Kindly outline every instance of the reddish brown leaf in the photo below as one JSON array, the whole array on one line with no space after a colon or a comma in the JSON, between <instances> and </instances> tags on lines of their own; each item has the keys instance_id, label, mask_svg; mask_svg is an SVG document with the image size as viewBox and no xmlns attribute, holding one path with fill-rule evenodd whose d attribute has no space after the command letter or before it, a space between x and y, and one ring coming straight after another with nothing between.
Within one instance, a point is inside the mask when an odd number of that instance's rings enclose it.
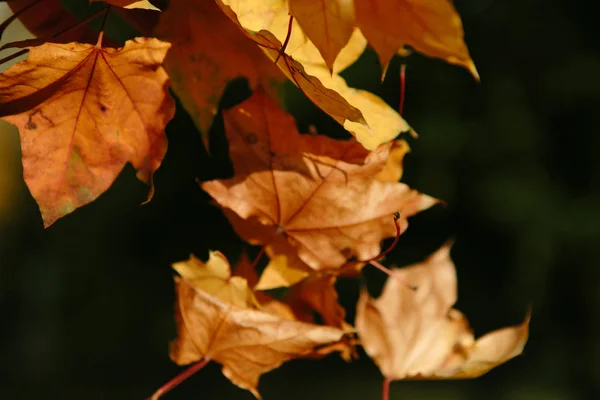
<instances>
[{"instance_id":1,"label":"reddish brown leaf","mask_svg":"<svg viewBox=\"0 0 600 400\"><path fill-rule=\"evenodd\" d=\"M166 151L165 125L173 117L175 109L174 102L168 92L168 76L160 66L170 44L154 39L139 38L128 42L120 50L78 43L62 44L47 44L30 49L30 58L13 66L0 76L0 116L19 127L21 138L24 178L41 211L45 226L49 226L59 218L94 200L109 187L127 162L131 162L138 171L138 179L152 184L152 175L158 168Z\"/></svg>"},{"instance_id":2,"label":"reddish brown leaf","mask_svg":"<svg viewBox=\"0 0 600 400\"><path fill-rule=\"evenodd\" d=\"M284 77L278 69L221 11L214 1L179 1L172 3L162 16L156 31L157 36L172 43L173 47L169 52L165 61L165 67L171 78L171 84L186 110L191 116L206 142L209 129L218 110L218 105L224 89L229 82L235 78L243 76L247 78L251 86L255 87L259 84L267 89L283 81Z\"/></svg>"},{"instance_id":3,"label":"reddish brown leaf","mask_svg":"<svg viewBox=\"0 0 600 400\"><path fill-rule=\"evenodd\" d=\"M379 153L371 153L360 160L364 165L356 164L356 141L338 141L322 136L299 135L292 117L286 114L262 93L258 92L250 99L224 114L230 154L236 175L233 179L204 182L202 186L222 207L230 209L241 217L241 224L235 223L233 228L252 244L271 245L277 254L282 241L292 243L301 259L314 269L339 268L351 256L367 259L379 253L381 240L397 234L392 215L400 210L402 231L408 226L406 218L435 204L436 200L419 193L400 183L381 183L363 171L374 171L368 163L371 156L377 157ZM255 227L257 221L263 228Z\"/></svg>"}]
</instances>

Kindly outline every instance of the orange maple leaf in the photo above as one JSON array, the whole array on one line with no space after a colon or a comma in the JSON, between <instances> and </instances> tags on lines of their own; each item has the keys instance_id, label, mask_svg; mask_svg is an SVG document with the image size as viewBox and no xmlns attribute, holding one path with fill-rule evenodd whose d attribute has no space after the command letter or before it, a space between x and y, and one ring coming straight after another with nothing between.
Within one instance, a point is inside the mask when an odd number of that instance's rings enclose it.
<instances>
[{"instance_id":1,"label":"orange maple leaf","mask_svg":"<svg viewBox=\"0 0 600 400\"><path fill-rule=\"evenodd\" d=\"M334 346L344 338L345 332L339 329L297 321L289 318L289 314L281 315L274 313L275 309L259 309L250 301L246 305L234 304L206 292L201 285L197 285L183 278L176 277L177 302L176 317L178 328L178 339L171 344L171 359L181 365L201 360L213 360L221 364L223 374L234 384L250 391L260 400L257 385L261 375L280 366L283 362L300 357L322 356L329 352L338 351L344 347Z\"/></svg>"},{"instance_id":2,"label":"orange maple leaf","mask_svg":"<svg viewBox=\"0 0 600 400\"><path fill-rule=\"evenodd\" d=\"M436 200L418 192L401 183L386 183L378 181L372 176L379 170L369 165L370 157L380 157L380 152L365 153L355 141L338 141L322 136L299 135L294 120L259 90L248 100L224 113L226 131L229 142L229 151L235 170L234 179L203 182L201 186L223 207L232 211L228 215L238 233L252 244L270 245L278 254L289 252L277 250L291 242L301 259L314 269L338 268L351 256L367 259L379 253L381 239L396 235L396 229L392 216L395 211L400 211L402 217L400 221L401 230L406 229L408 217L435 204ZM233 213L238 214L240 218L230 218Z\"/></svg>"},{"instance_id":3,"label":"orange maple leaf","mask_svg":"<svg viewBox=\"0 0 600 400\"><path fill-rule=\"evenodd\" d=\"M450 244L446 244L422 263L393 271L399 279L389 278L380 297L376 300L370 298L366 291L362 291L357 307L356 328L366 353L374 360L387 380L414 379L448 379L473 378L481 375L521 353L528 338L529 314L521 325L497 330L475 340L465 316L457 310L451 308L457 298L455 267L450 257ZM416 290L409 289L405 283L416 286Z\"/></svg>"},{"instance_id":4,"label":"orange maple leaf","mask_svg":"<svg viewBox=\"0 0 600 400\"><path fill-rule=\"evenodd\" d=\"M382 65L385 70L394 54L405 45L409 46L426 55L443 59L450 63L460 65L468 69L475 78L480 79L463 38L464 34L461 19L454 7L451 0L354 0L356 23L378 54Z\"/></svg>"},{"instance_id":5,"label":"orange maple leaf","mask_svg":"<svg viewBox=\"0 0 600 400\"><path fill-rule=\"evenodd\" d=\"M253 88L259 84L267 89L283 80L283 76L276 66L225 16L214 1L180 1L172 3L162 16L156 31L157 36L172 43L173 47L169 52L165 61L165 67L171 77L171 85L177 94L186 110L191 116L206 142L209 129L216 114L222 93L227 84L236 77L245 76Z\"/></svg>"},{"instance_id":6,"label":"orange maple leaf","mask_svg":"<svg viewBox=\"0 0 600 400\"><path fill-rule=\"evenodd\" d=\"M77 208L94 200L109 187L127 162L131 162L138 172L138 179L152 184L152 175L159 167L166 151L165 126L174 115L175 105L168 91L168 77L161 64L170 45L157 39L139 38L128 42L120 49L102 48L100 40L97 45L75 43L63 44L47 44L30 48L30 58L13 66L0 76L0 116L20 129L24 179L38 204L46 227Z\"/></svg>"}]
</instances>

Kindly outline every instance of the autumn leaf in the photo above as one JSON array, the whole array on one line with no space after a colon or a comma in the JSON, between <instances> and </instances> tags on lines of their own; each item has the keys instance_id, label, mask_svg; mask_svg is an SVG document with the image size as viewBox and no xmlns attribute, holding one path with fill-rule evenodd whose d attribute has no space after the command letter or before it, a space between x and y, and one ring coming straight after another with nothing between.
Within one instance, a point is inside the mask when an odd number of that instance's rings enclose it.
<instances>
[{"instance_id":1,"label":"autumn leaf","mask_svg":"<svg viewBox=\"0 0 600 400\"><path fill-rule=\"evenodd\" d=\"M306 36L296 20L292 21L291 34L288 38L289 11L286 0L259 1L230 1L220 2L223 11L273 60L277 60L277 65L288 78L303 91L309 99L356 137L359 142L369 150L374 150L381 144L392 140L400 133L411 129L395 110L374 94L361 90L350 88L338 73L356 61L365 48L367 42L358 30L354 31L348 42L338 55L333 66L333 74L317 48ZM284 54L280 51L283 41L287 42Z\"/></svg>"},{"instance_id":2,"label":"autumn leaf","mask_svg":"<svg viewBox=\"0 0 600 400\"><path fill-rule=\"evenodd\" d=\"M278 255L273 258L269 262L262 273L258 282L254 288L254 290L266 290L284 287L289 287L305 279L310 273L310 269L297 269L289 266L288 261L289 256L283 255Z\"/></svg>"},{"instance_id":3,"label":"autumn leaf","mask_svg":"<svg viewBox=\"0 0 600 400\"><path fill-rule=\"evenodd\" d=\"M259 304L252 291L248 286L247 280L239 276L232 276L231 269L228 261L224 255L220 252L211 251L207 263L203 262L192 255L188 260L172 264L173 268L187 281L195 287L201 289L205 292L222 300L243 307Z\"/></svg>"},{"instance_id":4,"label":"autumn leaf","mask_svg":"<svg viewBox=\"0 0 600 400\"><path fill-rule=\"evenodd\" d=\"M229 303L207 293L181 278L175 278L177 294L176 318L178 325L178 339L171 344L171 359L181 365L204 359L212 360L221 364L223 374L234 384L253 393L257 398L261 398L257 389L258 381L261 375L280 366L283 362L296 358L318 355L323 355L323 350L336 351L336 347L322 347L338 343L344 336L344 332L339 329L291 320L259 310Z\"/></svg>"},{"instance_id":5,"label":"autumn leaf","mask_svg":"<svg viewBox=\"0 0 600 400\"><path fill-rule=\"evenodd\" d=\"M170 44L155 39L139 38L126 42L124 47L117 49L78 43L62 44L47 44L30 48L30 58L11 67L0 76L0 116L20 129L23 167L25 181L38 204L46 227L77 208L94 200L109 187L127 162L131 162L138 172L138 179L151 184L153 173L158 169L166 151L165 125L174 115L175 105L168 91L168 76L160 66Z\"/></svg>"},{"instance_id":6,"label":"autumn leaf","mask_svg":"<svg viewBox=\"0 0 600 400\"><path fill-rule=\"evenodd\" d=\"M290 14L294 16L303 30L318 49L328 68L332 71L335 60L340 52L347 44L353 32L354 10L352 3L346 0L289 0L289 8Z\"/></svg>"},{"instance_id":7,"label":"autumn leaf","mask_svg":"<svg viewBox=\"0 0 600 400\"><path fill-rule=\"evenodd\" d=\"M397 234L392 214L399 210L403 218L399 221L402 232L407 226L406 218L435 204L436 200L419 193L400 183L384 183L362 173L362 169L374 171L368 164L370 153L360 160L356 159L358 143L351 141L338 141L322 136L298 135L293 118L280 109L259 90L248 100L224 113L224 118L230 156L234 165L235 175L233 179L208 181L200 184L220 205L238 215L239 219L230 219L239 235L251 243L271 246L276 254L289 254L279 248L292 245L300 258L313 269L340 268L351 255L365 260L380 253L380 240Z\"/></svg>"},{"instance_id":8,"label":"autumn leaf","mask_svg":"<svg viewBox=\"0 0 600 400\"><path fill-rule=\"evenodd\" d=\"M463 38L464 34L461 20L453 5L452 0L354 0L356 23L371 45L378 53L382 66L386 69L393 55L401 48L406 45L410 46L419 52L429 56L443 59L450 63L459 65L468 69L475 78L480 79Z\"/></svg>"},{"instance_id":9,"label":"autumn leaf","mask_svg":"<svg viewBox=\"0 0 600 400\"><path fill-rule=\"evenodd\" d=\"M450 258L450 244L446 244L422 263L395 270L396 279L389 278L380 297L376 300L370 298L366 291L362 291L358 304L355 324L365 351L375 362L388 380L473 378L481 375L521 353L528 338L529 315L521 325L497 330L475 340L466 318L457 310L451 308L457 299L455 267ZM409 289L405 283L416 286L416 290Z\"/></svg>"},{"instance_id":10,"label":"autumn leaf","mask_svg":"<svg viewBox=\"0 0 600 400\"><path fill-rule=\"evenodd\" d=\"M154 6L149 0L90 0L90 3L95 2L104 2L116 6L123 8L130 9L142 9L149 10L162 11L158 7Z\"/></svg>"},{"instance_id":11,"label":"autumn leaf","mask_svg":"<svg viewBox=\"0 0 600 400\"><path fill-rule=\"evenodd\" d=\"M221 11L214 1L179 1L172 3L162 16L156 31L157 36L172 43L173 47L169 52L165 61L165 67L171 78L171 84L186 110L191 116L202 135L206 145L210 127L217 112L220 99L227 84L236 77L245 76L253 88L260 84L263 88L273 87L284 79L280 71Z\"/></svg>"}]
</instances>

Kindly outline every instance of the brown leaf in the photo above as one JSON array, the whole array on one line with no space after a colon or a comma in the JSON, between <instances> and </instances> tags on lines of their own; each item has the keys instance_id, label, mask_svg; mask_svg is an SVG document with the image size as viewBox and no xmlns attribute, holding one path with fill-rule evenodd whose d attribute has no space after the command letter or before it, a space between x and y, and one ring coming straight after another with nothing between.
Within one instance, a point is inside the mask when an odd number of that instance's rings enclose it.
<instances>
[{"instance_id":1,"label":"brown leaf","mask_svg":"<svg viewBox=\"0 0 600 400\"><path fill-rule=\"evenodd\" d=\"M437 379L474 378L520 354L528 338L529 315L521 326L500 329L475 340L464 315L451 307L456 302L456 273L449 254L451 244L447 244L422 263L394 271L399 279L389 278L381 295L377 300L371 299L366 291L362 291L358 304L355 324L365 350L387 378L392 380L409 379ZM414 291L408 288L406 283L417 287Z\"/></svg>"},{"instance_id":2,"label":"brown leaf","mask_svg":"<svg viewBox=\"0 0 600 400\"><path fill-rule=\"evenodd\" d=\"M450 63L460 65L468 69L477 80L479 76L463 38L464 34L461 20L453 5L451 0L354 0L356 20L356 24L361 30L369 42L378 53L382 66L386 69L392 57L400 48L407 45L428 56L441 58Z\"/></svg>"},{"instance_id":3,"label":"brown leaf","mask_svg":"<svg viewBox=\"0 0 600 400\"><path fill-rule=\"evenodd\" d=\"M171 84L186 110L190 114L206 143L209 129L217 112L220 99L226 85L236 77L245 76L253 88L260 84L267 89L282 81L284 77L275 65L224 15L214 1L180 1L172 3L162 16L156 31L158 37L173 43L173 49L169 51L164 65L171 78Z\"/></svg>"},{"instance_id":4,"label":"brown leaf","mask_svg":"<svg viewBox=\"0 0 600 400\"><path fill-rule=\"evenodd\" d=\"M308 37L316 46L328 67L332 72L335 60L342 49L346 46L353 32L354 10L352 3L344 0L289 0L289 8L290 14L294 16Z\"/></svg>"},{"instance_id":5,"label":"brown leaf","mask_svg":"<svg viewBox=\"0 0 600 400\"><path fill-rule=\"evenodd\" d=\"M280 366L283 362L296 358L322 354L322 346L335 344L343 338L344 332L338 329L290 320L262 311L225 302L197 288L183 279L175 278L178 301L176 312L179 336L171 346L171 359L180 365L206 358L222 364L222 373L234 384L251 392L260 399L257 386L261 375ZM327 351L336 351L335 347L331 347Z\"/></svg>"},{"instance_id":6,"label":"brown leaf","mask_svg":"<svg viewBox=\"0 0 600 400\"><path fill-rule=\"evenodd\" d=\"M22 156L25 181L38 204L46 227L61 217L94 200L109 187L127 162L131 162L138 171L138 179L152 184L152 175L158 169L166 151L165 125L174 116L175 104L168 92L168 76L160 66L170 44L155 39L139 38L127 42L123 48L113 49L79 43L61 44L47 44L31 48L29 58L13 66L0 76L0 117L18 127L21 135Z\"/></svg>"},{"instance_id":7,"label":"brown leaf","mask_svg":"<svg viewBox=\"0 0 600 400\"><path fill-rule=\"evenodd\" d=\"M237 232L251 243L271 246L276 254L290 254L279 250L287 242L294 246L300 258L313 269L338 268L351 256L367 259L380 253L380 240L397 234L392 215L399 210L402 216L400 223L403 231L407 226L406 218L435 204L436 200L419 193L400 183L383 183L363 173L363 168L373 172L372 166L356 164L356 142L338 141L322 136L299 135L292 117L281 110L262 93L258 92L248 100L224 113L226 131L229 142L229 151L236 175L231 179L205 182L201 185L222 207L230 209L242 218L232 221ZM362 161L369 161L370 153Z\"/></svg>"}]
</instances>

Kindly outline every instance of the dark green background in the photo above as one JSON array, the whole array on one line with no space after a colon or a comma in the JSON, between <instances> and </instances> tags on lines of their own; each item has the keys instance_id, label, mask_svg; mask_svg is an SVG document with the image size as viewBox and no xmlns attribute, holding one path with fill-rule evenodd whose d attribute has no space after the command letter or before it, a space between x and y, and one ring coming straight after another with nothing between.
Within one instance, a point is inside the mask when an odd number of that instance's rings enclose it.
<instances>
[{"instance_id":1,"label":"dark green background","mask_svg":"<svg viewBox=\"0 0 600 400\"><path fill-rule=\"evenodd\" d=\"M465 25L467 43L481 75L481 83L475 83L465 70L416 55L409 57L405 116L420 135L406 159L403 182L449 203L416 216L389 259L400 266L420 260L452 236L456 241L452 253L457 266L460 298L457 307L467 314L477 334L521 321L530 303L533 311L530 340L522 356L474 381L392 383L391 398L398 400L438 399L539 400L600 398L600 273L596 265L600 255L600 164L596 156L599 146L600 60L595 13L581 1L503 0L456 0ZM169 152L155 179L156 195L150 204L140 207L148 191L129 166L103 196L44 230L38 210L17 170L19 186L10 192L16 197L9 214L0 217L0 399L143 399L181 369L168 360L168 341L175 337L171 262L186 258L191 252L205 259L208 249L219 249L235 258L244 245L194 181L229 174L228 168L218 170L226 147L220 120L216 122L211 138L217 160L209 160L189 119L181 109L167 129ZM359 361L347 365L334 355L322 361L294 361L263 377L259 388L265 399L375 399L380 397L381 375L364 353ZM220 374L218 365L211 365L168 395L164 399L252 399L251 394L234 387ZM369 51L344 74L353 86L373 90L396 108L399 100L398 59L394 61L382 86L376 56ZM297 117L302 132L312 123L322 132L338 135L345 131L288 86L290 111ZM360 281L340 282L342 303L351 309L356 301ZM229 105L248 94L244 81L232 84L223 103ZM365 278L375 290L385 280L381 273L367 269ZM9 142L18 149L18 134L11 130Z\"/></svg>"}]
</instances>

